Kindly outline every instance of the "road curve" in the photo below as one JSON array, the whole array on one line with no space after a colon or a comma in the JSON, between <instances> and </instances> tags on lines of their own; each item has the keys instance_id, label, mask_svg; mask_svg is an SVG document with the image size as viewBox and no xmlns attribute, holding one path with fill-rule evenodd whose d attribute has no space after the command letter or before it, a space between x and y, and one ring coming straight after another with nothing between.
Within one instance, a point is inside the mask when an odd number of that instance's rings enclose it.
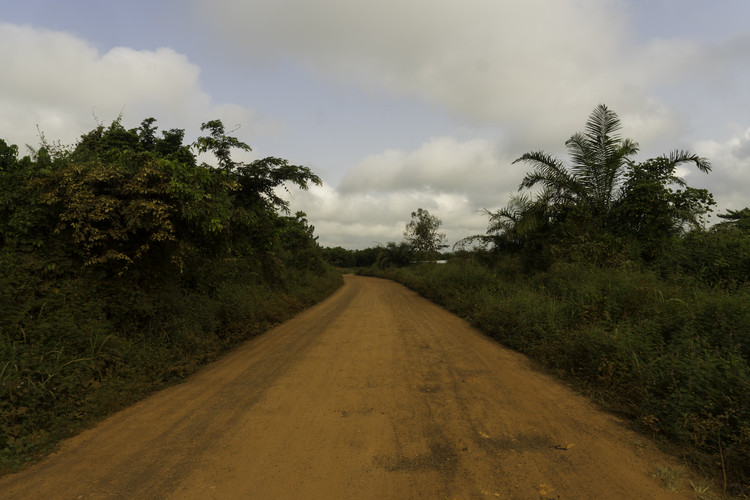
<instances>
[{"instance_id":1,"label":"road curve","mask_svg":"<svg viewBox=\"0 0 750 500\"><path fill-rule=\"evenodd\" d=\"M165 389L109 418L65 443L49 458L18 473L0 477L0 499L124 499L147 498L201 499L498 498L508 499L681 498L680 494L670 493L650 475L657 467L675 464L612 415L603 412L564 385L539 371L523 356L506 349L471 328L465 322L398 284L374 278L345 276L345 285L327 300L226 355L177 386Z\"/></svg>"}]
</instances>

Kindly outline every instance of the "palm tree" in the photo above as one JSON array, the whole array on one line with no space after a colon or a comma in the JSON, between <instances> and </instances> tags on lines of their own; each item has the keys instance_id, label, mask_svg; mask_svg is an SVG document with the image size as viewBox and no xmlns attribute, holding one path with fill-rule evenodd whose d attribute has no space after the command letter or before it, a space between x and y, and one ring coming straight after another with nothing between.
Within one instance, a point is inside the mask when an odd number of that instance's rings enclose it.
<instances>
[{"instance_id":1,"label":"palm tree","mask_svg":"<svg viewBox=\"0 0 750 500\"><path fill-rule=\"evenodd\" d=\"M529 236L547 227L552 217L550 202L550 192L546 190L533 198L529 193L520 193L512 196L506 206L494 212L485 211L489 217L489 223L486 235L487 241L493 243L496 248L522 248Z\"/></svg>"},{"instance_id":2,"label":"palm tree","mask_svg":"<svg viewBox=\"0 0 750 500\"><path fill-rule=\"evenodd\" d=\"M722 222L716 225L722 227L735 227L745 231L750 231L750 208L746 207L741 210L727 210L727 214L717 214L718 217L725 220L727 222Z\"/></svg>"},{"instance_id":3,"label":"palm tree","mask_svg":"<svg viewBox=\"0 0 750 500\"><path fill-rule=\"evenodd\" d=\"M576 207L600 225L605 219L607 214L622 193L621 188L626 171L631 162L631 157L639 151L638 143L630 139L623 139L617 133L622 126L618 116L604 104L600 104L593 111L586 124L586 132L575 133L565 142L572 162L569 167L557 158L542 151L530 152L523 155L514 161L532 164L535 169L523 178L519 189L530 188L540 184L548 191L553 204L560 206ZM711 168L709 161L683 150L676 150L665 156L673 167L685 162L694 162L701 171L708 172Z\"/></svg>"}]
</instances>

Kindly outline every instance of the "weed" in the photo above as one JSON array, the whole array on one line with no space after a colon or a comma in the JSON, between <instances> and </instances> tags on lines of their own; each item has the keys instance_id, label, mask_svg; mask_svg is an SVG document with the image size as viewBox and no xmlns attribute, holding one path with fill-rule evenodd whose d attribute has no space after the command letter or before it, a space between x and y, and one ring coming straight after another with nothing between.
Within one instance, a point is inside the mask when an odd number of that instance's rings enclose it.
<instances>
[{"instance_id":1,"label":"weed","mask_svg":"<svg viewBox=\"0 0 750 500\"><path fill-rule=\"evenodd\" d=\"M705 481L700 481L696 482L690 481L690 485L696 497L702 500L707 500L713 497L712 490L713 486L709 482Z\"/></svg>"},{"instance_id":2,"label":"weed","mask_svg":"<svg viewBox=\"0 0 750 500\"><path fill-rule=\"evenodd\" d=\"M667 466L657 468L651 475L655 478L660 480L664 483L667 490L671 492L676 492L682 487L684 474L684 469L680 467L671 467Z\"/></svg>"}]
</instances>

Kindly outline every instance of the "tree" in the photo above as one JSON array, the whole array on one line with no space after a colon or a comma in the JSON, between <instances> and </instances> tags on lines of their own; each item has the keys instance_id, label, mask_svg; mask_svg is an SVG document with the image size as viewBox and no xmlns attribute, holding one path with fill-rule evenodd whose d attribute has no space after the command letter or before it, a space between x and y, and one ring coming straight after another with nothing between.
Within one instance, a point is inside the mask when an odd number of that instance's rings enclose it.
<instances>
[{"instance_id":1,"label":"tree","mask_svg":"<svg viewBox=\"0 0 750 500\"><path fill-rule=\"evenodd\" d=\"M324 260L333 266L341 268L350 268L356 266L355 251L346 249L340 246L335 247L325 247L320 249Z\"/></svg>"},{"instance_id":2,"label":"tree","mask_svg":"<svg viewBox=\"0 0 750 500\"><path fill-rule=\"evenodd\" d=\"M562 161L541 151L526 153L513 162L530 163L535 168L532 172L526 174L519 188L531 188L539 184L549 190L555 204L575 206L584 210L595 218L605 212L611 204L615 191L621 178L628 158L638 152L638 144L630 139L623 139L615 133L622 127L620 121L616 114L601 103L591 114L586 124L586 133L579 132L572 135L565 143L572 161L569 168Z\"/></svg>"},{"instance_id":3,"label":"tree","mask_svg":"<svg viewBox=\"0 0 750 500\"><path fill-rule=\"evenodd\" d=\"M629 159L639 151L638 143L630 139L624 139L617 134L621 127L621 122L615 112L600 103L591 114L586 124L586 132L575 133L565 143L570 154L571 165L567 166L559 159L541 151L526 153L513 162L530 163L535 168L523 178L519 189L528 188L540 185L548 190L552 203L565 210L561 213L567 215L571 212L576 217L586 222L590 229L601 230L608 220L611 209L623 195L623 182L630 167L635 164ZM677 180L673 173L674 168L682 163L693 162L700 171L708 172L712 169L708 160L683 150L676 150L663 157L671 172L658 178L666 183Z\"/></svg>"},{"instance_id":4,"label":"tree","mask_svg":"<svg viewBox=\"0 0 750 500\"><path fill-rule=\"evenodd\" d=\"M529 193L521 193L513 195L505 207L494 212L486 211L489 216L489 223L486 236L494 245L496 249L518 250L525 246L532 235L548 228L551 217L551 208L549 204L549 194L544 192L534 198Z\"/></svg>"},{"instance_id":5,"label":"tree","mask_svg":"<svg viewBox=\"0 0 750 500\"><path fill-rule=\"evenodd\" d=\"M15 165L17 160L18 148L16 145L8 145L4 140L0 139L0 171L8 171L12 169Z\"/></svg>"},{"instance_id":6,"label":"tree","mask_svg":"<svg viewBox=\"0 0 750 500\"><path fill-rule=\"evenodd\" d=\"M280 210L288 214L290 204L277 195L277 188L286 189L286 183L291 183L303 190L307 190L310 184L322 185L322 180L307 167L289 164L287 160L274 157L268 157L248 163L236 163L236 168L232 174L239 184L239 190L237 197L245 203L252 205L256 204L265 205L271 210Z\"/></svg>"},{"instance_id":7,"label":"tree","mask_svg":"<svg viewBox=\"0 0 750 500\"><path fill-rule=\"evenodd\" d=\"M633 238L640 243L642 256L647 260L651 260L660 254L673 237L683 234L687 230L703 228L704 217L715 203L711 194L706 189L697 189L687 186L683 179L675 175L675 170L679 162L667 157L658 157L639 163L629 163L622 189L610 212L609 225L613 233Z\"/></svg>"},{"instance_id":8,"label":"tree","mask_svg":"<svg viewBox=\"0 0 750 500\"><path fill-rule=\"evenodd\" d=\"M198 164L190 145L183 145L184 131L180 129L165 130L159 138L153 117L142 121L140 128L126 129L119 118L107 127L101 125L84 135L70 151L44 141L38 150L32 150L33 158L17 159L17 148L0 141L0 232L0 244L26 245L63 256L69 265L97 269L108 275L125 273L145 276L171 268L182 270L204 257L232 257L252 255L272 268L279 261L273 254L294 234L299 245L302 238L312 238L311 232L292 230L306 225L306 221L282 219L279 212L288 212L288 204L275 191L290 182L303 189L322 181L306 167L293 165L280 158L268 158L247 163L233 161L231 154L233 149L249 150L249 146L225 134L223 124L216 119L202 125L211 133L192 146L199 151L215 153L219 165Z\"/></svg>"},{"instance_id":9,"label":"tree","mask_svg":"<svg viewBox=\"0 0 750 500\"><path fill-rule=\"evenodd\" d=\"M445 248L445 234L437 232L442 223L440 219L432 215L426 210L420 208L415 212L411 212L412 221L407 224L404 233L404 237L406 242L413 251L423 255L424 258L433 257L438 253L440 249Z\"/></svg>"}]
</instances>

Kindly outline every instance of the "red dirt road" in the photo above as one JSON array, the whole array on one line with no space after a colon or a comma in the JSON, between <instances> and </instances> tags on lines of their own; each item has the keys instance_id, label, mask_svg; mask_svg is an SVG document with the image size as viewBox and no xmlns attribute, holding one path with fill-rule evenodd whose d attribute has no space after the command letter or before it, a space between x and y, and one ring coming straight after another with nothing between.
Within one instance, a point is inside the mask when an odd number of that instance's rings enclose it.
<instances>
[{"instance_id":1,"label":"red dirt road","mask_svg":"<svg viewBox=\"0 0 750 500\"><path fill-rule=\"evenodd\" d=\"M506 349L477 332L460 319L397 284L373 278L345 276L345 285L327 300L239 348L181 384L162 391L118 413L62 445L57 453L24 471L0 478L0 499L124 499L147 498L202 499L500 498L507 499L676 499L682 494L670 493L651 474L657 467L675 464L613 416L603 412L564 385L536 370L525 357Z\"/></svg>"}]
</instances>

